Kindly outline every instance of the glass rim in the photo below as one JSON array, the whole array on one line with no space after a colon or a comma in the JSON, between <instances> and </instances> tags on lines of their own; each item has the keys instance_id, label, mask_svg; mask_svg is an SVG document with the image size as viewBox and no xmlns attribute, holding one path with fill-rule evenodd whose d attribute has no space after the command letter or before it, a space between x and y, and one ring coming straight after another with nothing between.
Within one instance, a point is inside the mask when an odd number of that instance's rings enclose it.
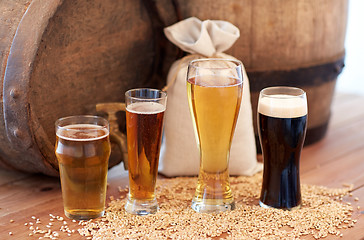
<instances>
[{"instance_id":1,"label":"glass rim","mask_svg":"<svg viewBox=\"0 0 364 240\"><path fill-rule=\"evenodd\" d=\"M190 61L188 65L193 67L196 68L214 69L218 70L221 69L221 70L230 69L238 67L242 67L242 65L243 65L241 61L236 59L222 58L201 58L199 59L195 59L191 61ZM236 66L232 67L205 67L195 66L194 63L200 62L204 62L202 61L227 61L232 62L236 64Z\"/></svg>"},{"instance_id":2,"label":"glass rim","mask_svg":"<svg viewBox=\"0 0 364 240\"><path fill-rule=\"evenodd\" d=\"M167 92L162 90L150 88L137 88L133 89L129 89L129 90L125 92L125 97L132 99L138 100L142 100L146 101L151 100L161 100L166 98L167 96ZM161 97L141 98L143 97L141 97L132 96L128 93L139 91L142 91L140 90L146 90L160 93L161 95Z\"/></svg>"},{"instance_id":3,"label":"glass rim","mask_svg":"<svg viewBox=\"0 0 364 240\"><path fill-rule=\"evenodd\" d=\"M74 115L72 116L68 116L57 119L55 123L55 126L57 130L62 129L60 130L69 131L75 131L75 129L71 129L66 127L66 126L74 124L91 124L99 126L105 129L109 130L109 123L107 119L103 117L94 115ZM90 123L85 122L81 122L75 121L75 123L68 124L64 126L58 124L64 121L65 121L72 119L96 119L100 121L100 120L104 122L104 124ZM83 129L82 132L88 132L95 131L95 129Z\"/></svg>"},{"instance_id":4,"label":"glass rim","mask_svg":"<svg viewBox=\"0 0 364 240\"><path fill-rule=\"evenodd\" d=\"M297 87L283 86L273 86L271 87L267 87L263 89L260 91L260 95L263 97L267 97L271 98L282 99L292 98L303 97L307 94L306 93L303 89ZM298 93L296 94L291 94L287 92L281 92L277 91L276 93L271 93L269 94L265 92L269 91L271 90L273 91L276 90L286 90L295 91Z\"/></svg>"}]
</instances>

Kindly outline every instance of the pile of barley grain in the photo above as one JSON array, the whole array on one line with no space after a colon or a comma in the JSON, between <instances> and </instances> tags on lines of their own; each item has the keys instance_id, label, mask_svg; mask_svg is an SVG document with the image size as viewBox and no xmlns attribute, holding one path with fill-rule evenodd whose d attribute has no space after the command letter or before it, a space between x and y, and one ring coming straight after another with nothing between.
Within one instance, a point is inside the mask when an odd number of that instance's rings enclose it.
<instances>
[{"instance_id":1,"label":"pile of barley grain","mask_svg":"<svg viewBox=\"0 0 364 240\"><path fill-rule=\"evenodd\" d=\"M339 189L333 189L317 186L302 185L302 191L303 203L300 209L292 211L287 211L275 209L265 209L258 206L261 183L261 173L251 177L231 177L231 184L237 206L235 210L218 214L203 214L194 212L190 207L192 197L194 192L197 178L183 178L163 179L158 181L157 192L160 209L157 214L145 216L136 216L128 214L124 210L125 199L116 199L111 201L104 217L99 219L81 222L82 228L78 230L81 235L98 239L207 239L217 237L221 239L297 239L305 235L310 235L317 239L331 235L342 236L340 229L353 227L356 221L350 218L353 211L352 205L341 202L343 196L349 193L349 188Z\"/></svg>"}]
</instances>

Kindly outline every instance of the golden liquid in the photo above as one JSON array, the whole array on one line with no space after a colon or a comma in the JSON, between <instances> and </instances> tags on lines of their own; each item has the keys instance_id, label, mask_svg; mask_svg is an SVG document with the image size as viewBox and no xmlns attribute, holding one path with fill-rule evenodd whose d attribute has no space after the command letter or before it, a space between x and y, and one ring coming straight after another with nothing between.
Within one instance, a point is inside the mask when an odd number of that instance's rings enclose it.
<instances>
[{"instance_id":1,"label":"golden liquid","mask_svg":"<svg viewBox=\"0 0 364 240\"><path fill-rule=\"evenodd\" d=\"M81 130L88 130L93 129L92 133L79 133L75 134L62 130L57 132L56 151L56 155L59 162L60 177L61 181L63 202L66 216L75 219L88 219L98 217L104 213L107 181L108 159L111 151L109 139L108 131L97 126L88 124L77 124L66 127Z\"/></svg>"},{"instance_id":2,"label":"golden liquid","mask_svg":"<svg viewBox=\"0 0 364 240\"><path fill-rule=\"evenodd\" d=\"M222 199L227 202L233 199L231 192L229 181L228 165L230 148L240 107L242 94L242 82L236 79L218 76L201 76L198 78L192 78L187 81L187 89L189 104L194 125L195 133L200 152L200 169L197 189L195 195L195 200Z\"/></svg>"},{"instance_id":3,"label":"golden liquid","mask_svg":"<svg viewBox=\"0 0 364 240\"><path fill-rule=\"evenodd\" d=\"M147 102L140 102L129 105L126 112L127 126L128 158L129 180L129 200L142 200L149 201L155 199L155 189L158 170L159 155L162 135L162 127L165 108L162 104Z\"/></svg>"}]
</instances>

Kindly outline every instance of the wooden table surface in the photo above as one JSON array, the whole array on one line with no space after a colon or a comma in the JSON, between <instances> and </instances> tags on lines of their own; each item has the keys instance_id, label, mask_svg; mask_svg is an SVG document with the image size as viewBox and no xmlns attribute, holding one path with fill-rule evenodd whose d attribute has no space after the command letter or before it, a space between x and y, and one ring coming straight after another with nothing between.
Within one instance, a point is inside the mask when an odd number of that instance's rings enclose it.
<instances>
[{"instance_id":1,"label":"wooden table surface","mask_svg":"<svg viewBox=\"0 0 364 240\"><path fill-rule=\"evenodd\" d=\"M341 188L348 184L353 184L352 197L346 196L344 200L352 203L355 210L352 218L358 220L354 228L342 230L343 237L334 237L330 235L325 239L364 239L364 96L359 96L344 94L336 94L332 108L332 116L326 137L320 141L303 149L301 160L301 182L307 184L323 185L329 187ZM59 179L46 176L13 172L0 169L0 239L38 239L40 235L30 237L29 223L26 227L24 223L35 222L38 217L43 224L48 224L50 218L49 214L64 217ZM120 196L118 186L124 187L128 184L127 173L120 164L110 170L108 178L109 185L108 190L108 199L111 195L116 198ZM70 229L78 230L78 225L65 218ZM87 239L77 234L72 234L68 239ZM62 224L64 222L55 220L53 225ZM361 209L357 210L358 205ZM311 239L306 237L302 239Z\"/></svg>"}]
</instances>

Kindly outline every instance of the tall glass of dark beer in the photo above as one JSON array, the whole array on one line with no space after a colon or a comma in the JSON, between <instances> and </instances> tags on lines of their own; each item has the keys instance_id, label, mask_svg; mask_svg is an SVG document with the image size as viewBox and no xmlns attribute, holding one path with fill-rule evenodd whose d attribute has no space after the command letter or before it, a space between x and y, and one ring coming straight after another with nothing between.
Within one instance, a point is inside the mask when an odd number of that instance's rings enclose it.
<instances>
[{"instance_id":1,"label":"tall glass of dark beer","mask_svg":"<svg viewBox=\"0 0 364 240\"><path fill-rule=\"evenodd\" d=\"M215 213L235 209L235 204L230 185L228 168L230 148L237 120L242 98L242 65L240 61L223 59L199 59L191 62L188 67L187 80L187 90L189 105L194 127L197 144L200 154L200 166L197 186L194 197L192 201L192 207L196 212L209 213Z\"/></svg>"},{"instance_id":2,"label":"tall glass of dark beer","mask_svg":"<svg viewBox=\"0 0 364 240\"><path fill-rule=\"evenodd\" d=\"M158 166L162 134L164 113L166 108L167 94L163 91L152 89L145 88L129 90L125 93L126 107L127 140L128 148L129 189L125 209L129 213L139 215L155 214L158 210L158 205L155 194L155 189L158 170Z\"/></svg>"},{"instance_id":3,"label":"tall glass of dark beer","mask_svg":"<svg viewBox=\"0 0 364 240\"><path fill-rule=\"evenodd\" d=\"M260 206L265 207L271 207L290 210L300 207L301 201L301 196L299 166L301 152L305 137L307 125L307 103L306 94L302 89L291 87L272 87L263 89L260 93L258 105L258 130L264 161L263 180L260 199Z\"/></svg>"},{"instance_id":4,"label":"tall glass of dark beer","mask_svg":"<svg viewBox=\"0 0 364 240\"><path fill-rule=\"evenodd\" d=\"M79 220L86 220L102 216L104 214L106 194L107 179L108 161L111 150L109 138L109 124L107 120L103 118L95 116L72 116L59 119L56 122L56 139L55 151L59 164L60 176L65 215L69 218Z\"/></svg>"}]
</instances>

